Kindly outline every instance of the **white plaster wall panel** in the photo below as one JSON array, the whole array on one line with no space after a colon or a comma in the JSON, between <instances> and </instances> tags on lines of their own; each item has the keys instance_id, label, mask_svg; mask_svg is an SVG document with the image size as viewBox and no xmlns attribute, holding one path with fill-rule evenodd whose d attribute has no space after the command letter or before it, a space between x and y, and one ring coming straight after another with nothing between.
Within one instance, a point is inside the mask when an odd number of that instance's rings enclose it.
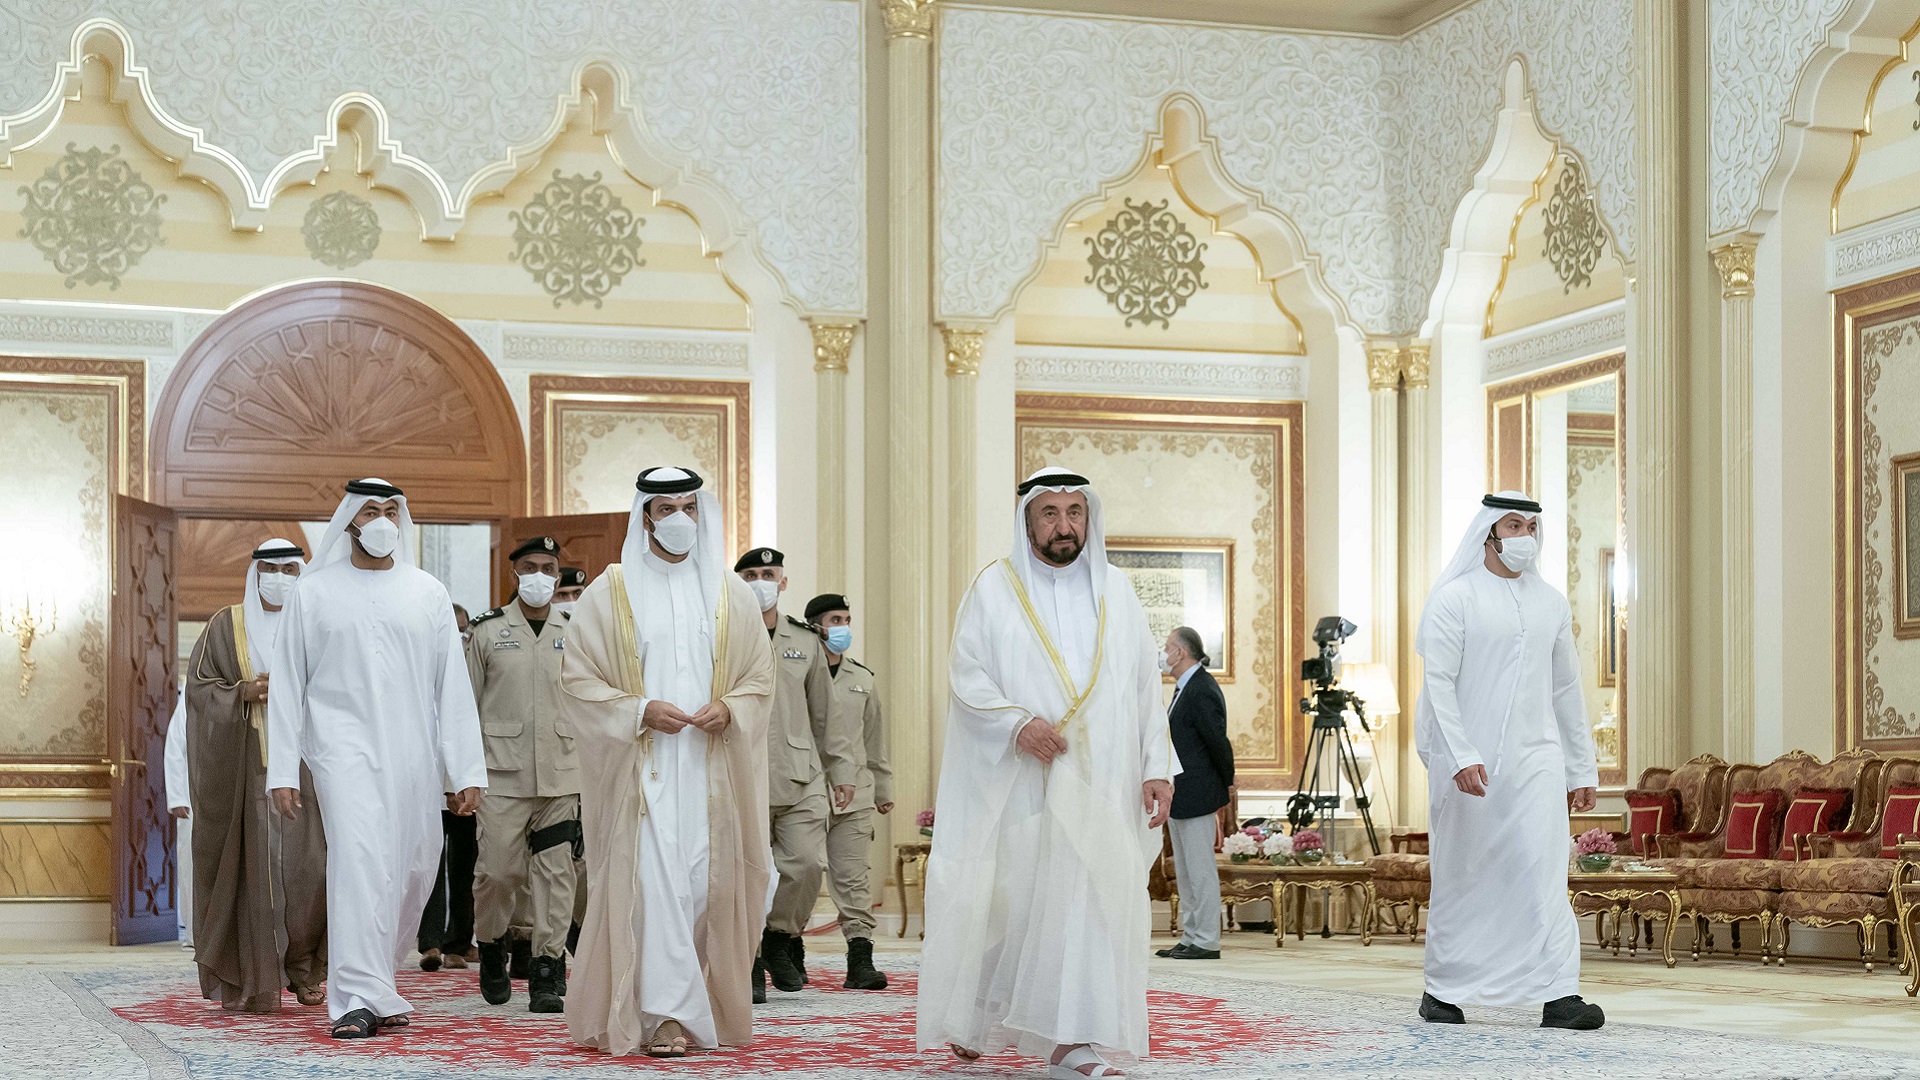
<instances>
[{"instance_id":1,"label":"white plaster wall panel","mask_svg":"<svg viewBox=\"0 0 1920 1080\"><path fill-rule=\"evenodd\" d=\"M1762 185L1783 143L1784 127L1802 70L1852 0L1713 0L1710 7L1710 66L1709 231L1715 235L1745 229L1760 206Z\"/></svg>"},{"instance_id":2,"label":"white plaster wall panel","mask_svg":"<svg viewBox=\"0 0 1920 1080\"><path fill-rule=\"evenodd\" d=\"M0 39L0 127L42 102L81 22L103 16L127 26L154 95L169 114L239 160L257 187L283 162L326 136L329 108L345 93L360 92L376 98L392 122L391 135L450 191L547 136L583 62L618 57L647 130L725 190L754 228L761 252L805 310L855 313L864 309L864 188L859 5L853 0L588 0L582 3L532 4L509 0L339 0L323 5L213 0L186 5L175 0L54 1L12 7Z\"/></svg>"}]
</instances>

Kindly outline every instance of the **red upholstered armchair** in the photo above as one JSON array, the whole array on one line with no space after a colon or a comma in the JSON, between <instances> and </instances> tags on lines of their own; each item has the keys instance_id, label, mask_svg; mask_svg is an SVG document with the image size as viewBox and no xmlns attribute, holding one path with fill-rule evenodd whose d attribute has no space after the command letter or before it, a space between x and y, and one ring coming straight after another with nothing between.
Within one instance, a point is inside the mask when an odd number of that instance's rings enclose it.
<instances>
[{"instance_id":1,"label":"red upholstered armchair","mask_svg":"<svg viewBox=\"0 0 1920 1080\"><path fill-rule=\"evenodd\" d=\"M1783 961L1789 923L1826 927L1846 925L1856 926L1860 941L1860 959L1869 972L1873 969L1877 929L1884 924L1888 929L1888 959L1906 966L1896 950L1895 849L1900 842L1920 837L1920 758L1890 758L1872 763L1870 781L1859 794L1854 813L1844 830L1806 835L1799 844L1799 859L1782 867L1774 935Z\"/></svg>"},{"instance_id":2,"label":"red upholstered armchair","mask_svg":"<svg viewBox=\"0 0 1920 1080\"><path fill-rule=\"evenodd\" d=\"M1780 830L1795 793L1808 789L1847 789L1856 819L1862 804L1875 801L1869 792L1877 782L1881 758L1869 751L1850 751L1826 763L1801 751L1792 751L1764 766L1734 765L1728 771L1727 808L1714 832L1694 831L1659 837L1657 865L1674 870L1680 877L1683 916L1695 919L1695 959L1703 947L1711 949L1711 924L1717 920L1733 924L1734 951L1739 952L1738 923L1747 920L1759 921L1762 932L1762 963L1783 951L1774 948L1773 934L1784 869L1795 865L1791 858L1781 859ZM1759 836L1760 851L1729 850L1728 833L1733 807L1746 800L1767 802L1759 821L1742 814L1742 823L1752 827L1743 840ZM1653 916L1656 909L1636 904L1636 915ZM1755 799L1768 791L1780 793L1776 800Z\"/></svg>"},{"instance_id":3,"label":"red upholstered armchair","mask_svg":"<svg viewBox=\"0 0 1920 1080\"><path fill-rule=\"evenodd\" d=\"M1427 832L1397 832L1390 835L1391 852L1370 857L1366 862L1373 870L1377 906L1390 914L1395 930L1406 932L1410 941L1417 939L1420 931L1420 911L1430 902L1431 886Z\"/></svg>"},{"instance_id":4,"label":"red upholstered armchair","mask_svg":"<svg viewBox=\"0 0 1920 1080\"><path fill-rule=\"evenodd\" d=\"M1643 853L1650 857L1658 854L1657 846L1661 837L1672 835L1710 835L1722 826L1726 805L1729 764L1713 754L1701 754L1674 768L1651 767L1643 771L1639 784L1624 794L1629 803L1644 800L1650 803L1665 799L1678 804L1672 817L1661 816L1658 828L1653 828L1646 815L1635 815L1630 807L1626 822L1627 830L1613 835L1631 851L1641 851L1640 840L1652 835L1656 847Z\"/></svg>"}]
</instances>

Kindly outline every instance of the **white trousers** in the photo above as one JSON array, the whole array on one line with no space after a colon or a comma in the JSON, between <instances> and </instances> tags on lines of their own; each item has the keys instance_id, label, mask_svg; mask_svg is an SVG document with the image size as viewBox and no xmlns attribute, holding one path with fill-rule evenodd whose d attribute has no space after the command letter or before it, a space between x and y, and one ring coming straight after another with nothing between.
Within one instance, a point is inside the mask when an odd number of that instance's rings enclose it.
<instances>
[{"instance_id":1,"label":"white trousers","mask_svg":"<svg viewBox=\"0 0 1920 1080\"><path fill-rule=\"evenodd\" d=\"M1181 819L1169 818L1166 825L1172 844L1181 913L1181 942L1192 948L1217 951L1220 947L1221 921L1221 897L1214 848L1216 820L1212 814L1199 817Z\"/></svg>"}]
</instances>

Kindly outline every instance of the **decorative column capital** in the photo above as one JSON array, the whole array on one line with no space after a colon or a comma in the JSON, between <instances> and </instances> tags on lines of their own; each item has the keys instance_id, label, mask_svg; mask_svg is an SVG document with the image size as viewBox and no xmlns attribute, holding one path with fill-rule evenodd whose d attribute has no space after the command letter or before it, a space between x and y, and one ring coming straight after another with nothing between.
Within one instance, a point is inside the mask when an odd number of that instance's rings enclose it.
<instances>
[{"instance_id":1,"label":"decorative column capital","mask_svg":"<svg viewBox=\"0 0 1920 1080\"><path fill-rule=\"evenodd\" d=\"M936 0L879 0L880 7L886 34L889 39L902 38L915 38L930 39L932 34L933 10Z\"/></svg>"},{"instance_id":2,"label":"decorative column capital","mask_svg":"<svg viewBox=\"0 0 1920 1080\"><path fill-rule=\"evenodd\" d=\"M1429 384L1431 343L1415 343L1406 347L1401 364L1404 385L1409 389L1425 389Z\"/></svg>"},{"instance_id":3,"label":"decorative column capital","mask_svg":"<svg viewBox=\"0 0 1920 1080\"><path fill-rule=\"evenodd\" d=\"M941 329L945 346L945 372L949 377L978 376L984 347L985 329L977 327L950 325L943 325Z\"/></svg>"},{"instance_id":4,"label":"decorative column capital","mask_svg":"<svg viewBox=\"0 0 1920 1080\"><path fill-rule=\"evenodd\" d=\"M1393 391L1399 388L1401 376L1401 348L1395 345L1371 345L1367 349L1367 361L1369 389L1373 391Z\"/></svg>"},{"instance_id":5,"label":"decorative column capital","mask_svg":"<svg viewBox=\"0 0 1920 1080\"><path fill-rule=\"evenodd\" d=\"M1752 297L1753 291L1756 245L1749 241L1737 240L1712 249L1711 256L1720 277L1723 289L1723 298Z\"/></svg>"},{"instance_id":6,"label":"decorative column capital","mask_svg":"<svg viewBox=\"0 0 1920 1080\"><path fill-rule=\"evenodd\" d=\"M810 324L814 345L814 371L819 372L848 372L856 324L844 323L815 322Z\"/></svg>"}]
</instances>

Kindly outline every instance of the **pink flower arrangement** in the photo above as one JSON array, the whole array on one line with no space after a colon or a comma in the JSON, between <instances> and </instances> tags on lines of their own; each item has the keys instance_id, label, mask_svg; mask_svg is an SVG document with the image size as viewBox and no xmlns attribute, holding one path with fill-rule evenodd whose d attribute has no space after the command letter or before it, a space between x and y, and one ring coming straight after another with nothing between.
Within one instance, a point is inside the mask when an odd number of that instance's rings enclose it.
<instances>
[{"instance_id":1,"label":"pink flower arrangement","mask_svg":"<svg viewBox=\"0 0 1920 1080\"><path fill-rule=\"evenodd\" d=\"M934 810L928 809L920 812L916 817L916 825L921 828L930 828L934 825L935 817Z\"/></svg>"},{"instance_id":2,"label":"pink flower arrangement","mask_svg":"<svg viewBox=\"0 0 1920 1080\"><path fill-rule=\"evenodd\" d=\"M1325 847L1324 837L1315 829L1302 829L1292 834L1293 850L1297 852L1304 851L1324 851Z\"/></svg>"},{"instance_id":3,"label":"pink flower arrangement","mask_svg":"<svg viewBox=\"0 0 1920 1080\"><path fill-rule=\"evenodd\" d=\"M1575 840L1576 855L1590 855L1601 854L1610 855L1617 854L1617 844L1611 834L1598 828L1593 828L1579 835Z\"/></svg>"}]
</instances>

